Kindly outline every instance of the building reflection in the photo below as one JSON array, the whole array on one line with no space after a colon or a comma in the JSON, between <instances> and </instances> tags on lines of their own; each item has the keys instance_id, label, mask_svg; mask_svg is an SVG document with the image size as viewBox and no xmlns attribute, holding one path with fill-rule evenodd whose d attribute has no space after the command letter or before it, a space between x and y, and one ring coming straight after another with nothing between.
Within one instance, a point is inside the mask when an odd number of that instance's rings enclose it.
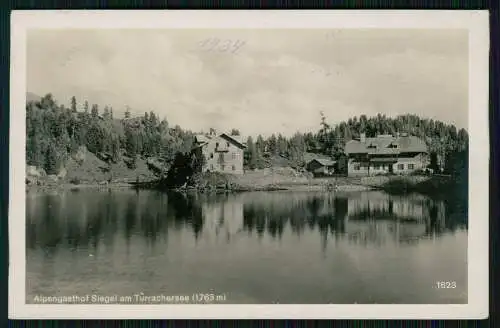
<instances>
[{"instance_id":1,"label":"building reflection","mask_svg":"<svg viewBox=\"0 0 500 328\"><path fill-rule=\"evenodd\" d=\"M466 203L430 199L423 196L396 197L380 192L369 192L340 195L332 193L295 192L250 193L226 195L188 195L176 193L142 192L132 192L86 193L84 198L78 193L43 195L29 198L27 202L26 244L29 249L42 248L49 254L55 252L59 246L74 250L85 247L95 252L101 246L113 249L116 238L122 238L128 251L133 238L139 239L154 247L159 239L167 240L170 232L186 231L191 233L195 241L204 235L230 243L243 236L261 238L265 236L278 240L286 233L299 236L307 232L317 232L324 250L328 242L342 240L361 245L381 245L385 243L409 243L467 226L467 210Z\"/></svg>"}]
</instances>

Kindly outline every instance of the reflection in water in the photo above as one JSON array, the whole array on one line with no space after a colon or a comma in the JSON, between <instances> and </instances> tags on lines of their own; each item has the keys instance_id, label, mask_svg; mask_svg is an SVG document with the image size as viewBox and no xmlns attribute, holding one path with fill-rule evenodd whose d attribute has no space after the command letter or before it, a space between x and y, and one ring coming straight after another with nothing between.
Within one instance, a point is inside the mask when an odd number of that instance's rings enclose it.
<instances>
[{"instance_id":1,"label":"reflection in water","mask_svg":"<svg viewBox=\"0 0 500 328\"><path fill-rule=\"evenodd\" d=\"M168 194L156 192L140 193L121 193L118 198L113 192L105 193L88 194L84 201L75 194L65 194L37 195L27 201L27 248L42 247L48 252L55 252L58 246L67 246L74 250L80 247L96 250L102 242L108 247L112 246L116 234L121 230L128 246L132 236L141 235L149 242L154 244L159 234L166 235L169 228L178 230L188 226L192 229L194 238L198 237L203 228L202 210L200 204L195 201L195 197L178 194Z\"/></svg>"},{"instance_id":2,"label":"reflection in water","mask_svg":"<svg viewBox=\"0 0 500 328\"><path fill-rule=\"evenodd\" d=\"M417 195L398 197L379 192L368 192L344 194L317 192L265 192L213 195L123 191L104 192L71 192L59 194L27 193L27 270L33 285L26 290L29 295L47 292L47 287L63 290L60 284L67 280L67 294L74 291L73 275L82 281L91 277L113 292L123 291L125 284L115 285L107 282L111 273L126 280L128 285L137 287L138 281L150 281L142 289L155 291L176 286L178 294L190 288L199 293L201 286L244 291L249 299L235 297L234 302L266 302L278 294L292 302L361 302L398 302L411 295L411 302L430 302L422 295L418 296L414 290L408 291L408 296L401 296L406 285L402 285L390 297L382 293L383 286L378 282L369 283L375 276L386 277L388 268L398 278L418 279L408 273L419 269L407 269L419 261L418 268L437 270L446 270L437 266L444 261L430 249L423 258L417 253L417 244L423 243L422 250L430 247L425 240L442 239L456 231L467 231L467 203L463 201L435 200ZM466 275L466 267L461 253L454 247L443 249L449 261L455 257L453 273L462 272L458 279ZM318 287L291 293L300 286L311 285L316 280ZM359 275L363 276L364 286L372 292L357 291L353 286L362 286ZM315 267L313 271L300 273L303 267ZM463 302L463 296L453 295L453 301ZM267 275L267 279L252 283L254 278ZM154 281L150 280L154 274L161 275ZM104 262L97 267L97 258ZM340 281L331 280L332 274ZM339 291L350 286L345 293Z\"/></svg>"},{"instance_id":3,"label":"reflection in water","mask_svg":"<svg viewBox=\"0 0 500 328\"><path fill-rule=\"evenodd\" d=\"M101 242L111 247L116 233L121 229L128 245L132 235L142 234L153 246L159 234L166 236L169 229L179 230L188 227L196 240L202 234L205 225L209 233L214 232L216 236L223 234L227 240L241 232L256 233L260 238L266 233L273 238L281 238L287 226L298 236L306 229L319 231L324 238L330 235L356 242L375 245L390 240L405 243L429 236L438 236L446 232L467 227L466 210L456 210L457 203L431 199L417 195L402 197L390 196L381 192L362 193L339 196L331 194L306 192L302 193L252 193L237 195L186 195L178 193L145 192L117 194L110 192L86 196L85 202L73 194L38 195L28 202L27 248L42 247L48 252L55 252L57 247L65 245L73 249L84 246L95 250Z\"/></svg>"},{"instance_id":4,"label":"reflection in water","mask_svg":"<svg viewBox=\"0 0 500 328\"><path fill-rule=\"evenodd\" d=\"M324 238L330 235L356 242L375 245L391 240L403 243L430 236L434 236L466 226L466 216L453 212L455 204L444 201L437 201L421 196L394 197L380 192L361 193L347 196L336 196L332 194L300 193L262 193L234 195L185 195L177 193L170 194L155 192L121 194L118 198L113 192L89 195L85 201L73 195L40 195L28 202L27 247L32 248L37 245L52 253L60 246L65 245L73 249L84 246L95 250L101 242L111 247L116 233L121 229L128 245L132 235L141 234L153 245L160 234L166 236L169 229L190 228L196 240L205 228L219 237L222 233L227 240L241 232L256 233L260 238L266 233L273 238L281 238L287 226L296 234L300 235L306 229L319 231Z\"/></svg>"}]
</instances>

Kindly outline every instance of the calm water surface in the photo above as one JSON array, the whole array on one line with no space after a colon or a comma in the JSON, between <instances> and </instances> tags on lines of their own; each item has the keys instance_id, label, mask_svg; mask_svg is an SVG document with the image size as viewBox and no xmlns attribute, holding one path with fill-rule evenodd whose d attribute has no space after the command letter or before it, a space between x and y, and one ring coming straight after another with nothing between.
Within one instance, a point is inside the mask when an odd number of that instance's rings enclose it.
<instances>
[{"instance_id":1,"label":"calm water surface","mask_svg":"<svg viewBox=\"0 0 500 328\"><path fill-rule=\"evenodd\" d=\"M195 293L208 293L225 296L226 303L467 303L467 211L465 202L439 201L420 196L395 197L381 192L367 192L344 194L305 192L260 192L231 195L186 195L134 190L106 191L86 191L57 193L27 193L27 278L26 287L28 303L32 303L35 296L65 296L95 294L106 296L143 294L148 295L191 295ZM455 281L456 289L436 289L436 281Z\"/></svg>"}]
</instances>

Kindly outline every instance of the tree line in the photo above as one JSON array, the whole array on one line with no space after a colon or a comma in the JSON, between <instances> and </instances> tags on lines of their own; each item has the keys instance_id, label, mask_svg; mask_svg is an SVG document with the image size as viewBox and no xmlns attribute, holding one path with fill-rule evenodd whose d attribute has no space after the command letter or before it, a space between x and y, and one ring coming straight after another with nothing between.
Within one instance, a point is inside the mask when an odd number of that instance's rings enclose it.
<instances>
[{"instance_id":1,"label":"tree line","mask_svg":"<svg viewBox=\"0 0 500 328\"><path fill-rule=\"evenodd\" d=\"M161 119L152 111L137 117L131 117L130 108L126 109L124 116L120 118L114 117L113 108L106 106L102 109L96 104L91 105L86 101L82 104L78 104L73 96L69 108L58 104L50 93L36 101L28 102L26 106L26 164L44 168L48 174L55 174L65 162L84 145L91 153L98 154L112 162L117 162L123 159L133 168L137 157L154 157L167 164L171 164L179 154L185 154L185 160L178 160L176 164L189 161L195 134L178 126L171 127L165 118ZM415 115L402 115L392 118L380 114L370 117L363 115L334 124L330 123L324 114L320 113L317 132L297 133L290 137L279 134L274 134L266 138L260 135L246 138L247 147L244 154L244 164L247 169L263 168L272 164L271 159L282 158L293 167L303 167L306 152L324 155L335 159L342 155L345 143L365 133L367 137L374 137L380 134L406 133L422 138L428 146L431 156L431 166L436 169L443 168L449 173L457 166L465 167L468 148L468 134L466 129L458 129L453 125ZM240 130L232 129L231 134L240 136Z\"/></svg>"},{"instance_id":2,"label":"tree line","mask_svg":"<svg viewBox=\"0 0 500 328\"><path fill-rule=\"evenodd\" d=\"M130 168L134 168L137 157L156 157L165 162L173 161L176 152L189 152L195 135L190 131L184 130L178 126L170 127L166 119L161 119L153 112L145 112L143 116L132 118L130 114L130 109L127 109L123 118L116 118L111 107L106 106L101 110L97 104L91 105L86 101L79 107L74 96L69 108L58 104L51 94L47 94L38 101L28 102L26 106L26 160L28 165L33 165L44 169L49 174L56 174L71 156L77 153L81 146L85 146L89 151L111 162L126 160Z\"/></svg>"},{"instance_id":3,"label":"tree line","mask_svg":"<svg viewBox=\"0 0 500 328\"><path fill-rule=\"evenodd\" d=\"M468 132L464 129L457 129L454 125L444 123L440 121L409 114L391 118L381 114L371 117L364 115L354 117L336 124L329 123L325 115L321 112L318 132L296 133L290 138L286 138L280 134L274 134L265 139L259 135L255 140L250 136L247 141L247 149L245 155L245 165L250 168L264 168L267 163L266 158L273 155L283 157L289 160L292 166L300 167L304 165L304 153L308 152L322 155L337 159L343 155L346 142L360 137L361 133L365 133L366 137L375 137L382 134L389 134L406 133L421 138L427 144L430 155L431 168L437 171L444 170L444 172L452 173L461 167L466 167L466 160L468 152Z\"/></svg>"}]
</instances>

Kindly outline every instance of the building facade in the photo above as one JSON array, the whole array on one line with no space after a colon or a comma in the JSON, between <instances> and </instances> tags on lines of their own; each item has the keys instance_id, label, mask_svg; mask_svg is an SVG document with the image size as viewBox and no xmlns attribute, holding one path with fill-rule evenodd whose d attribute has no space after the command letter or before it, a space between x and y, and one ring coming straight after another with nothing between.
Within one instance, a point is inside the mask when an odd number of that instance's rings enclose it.
<instances>
[{"instance_id":1,"label":"building facade","mask_svg":"<svg viewBox=\"0 0 500 328\"><path fill-rule=\"evenodd\" d=\"M204 172L217 172L235 174L244 174L243 170L244 150L246 146L241 140L240 136L235 136L223 133L219 135L212 133L207 135L199 135L195 137L196 149L204 155L205 161L202 170Z\"/></svg>"},{"instance_id":2,"label":"building facade","mask_svg":"<svg viewBox=\"0 0 500 328\"><path fill-rule=\"evenodd\" d=\"M363 133L358 140L352 140L346 143L345 149L345 153L347 157L347 172L348 176L370 176L384 174L408 174L418 170L425 169L429 163L428 149L424 141L414 136L404 135L405 134L395 136L389 135L379 135L374 138L366 138Z\"/></svg>"},{"instance_id":3,"label":"building facade","mask_svg":"<svg viewBox=\"0 0 500 328\"><path fill-rule=\"evenodd\" d=\"M310 161L306 164L306 170L314 174L314 176L329 176L334 174L335 170L336 162L328 159L318 158L317 158Z\"/></svg>"}]
</instances>

